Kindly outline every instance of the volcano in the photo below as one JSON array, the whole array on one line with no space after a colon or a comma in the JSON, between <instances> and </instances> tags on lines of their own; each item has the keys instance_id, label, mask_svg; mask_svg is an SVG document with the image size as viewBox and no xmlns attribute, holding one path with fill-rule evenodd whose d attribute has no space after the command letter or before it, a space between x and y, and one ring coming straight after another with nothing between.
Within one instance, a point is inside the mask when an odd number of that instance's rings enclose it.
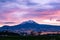
<instances>
[{"instance_id":1,"label":"volcano","mask_svg":"<svg viewBox=\"0 0 60 40\"><path fill-rule=\"evenodd\" d=\"M6 31L6 30L14 32L19 31L17 32L29 30L38 31L36 32L41 31L39 32L44 31L48 31L46 32L51 31L60 31L60 26L50 25L43 24L39 24L32 20L27 20L29 21L25 21L20 24L13 26L8 26L6 25L2 27L0 27L0 31Z\"/></svg>"}]
</instances>

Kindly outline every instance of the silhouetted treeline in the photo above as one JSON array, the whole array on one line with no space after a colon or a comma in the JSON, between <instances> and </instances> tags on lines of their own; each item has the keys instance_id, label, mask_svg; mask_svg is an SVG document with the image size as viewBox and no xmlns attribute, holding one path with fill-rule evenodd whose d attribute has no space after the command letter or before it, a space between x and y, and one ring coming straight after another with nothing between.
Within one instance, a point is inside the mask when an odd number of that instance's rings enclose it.
<instances>
[{"instance_id":1,"label":"silhouetted treeline","mask_svg":"<svg viewBox=\"0 0 60 40\"><path fill-rule=\"evenodd\" d=\"M0 36L41 36L41 32L37 32L31 31L29 35L27 32L22 32L18 33L7 31L2 31L1 33L0 31ZM54 34L42 34L45 35L51 36L60 35L58 31L57 34L52 33Z\"/></svg>"}]
</instances>

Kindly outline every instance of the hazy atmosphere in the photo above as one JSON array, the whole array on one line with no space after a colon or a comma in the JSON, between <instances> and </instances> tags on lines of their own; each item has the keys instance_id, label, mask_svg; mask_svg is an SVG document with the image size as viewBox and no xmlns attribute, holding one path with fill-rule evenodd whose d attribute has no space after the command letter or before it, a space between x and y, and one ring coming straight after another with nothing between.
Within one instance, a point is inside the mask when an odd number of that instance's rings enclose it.
<instances>
[{"instance_id":1,"label":"hazy atmosphere","mask_svg":"<svg viewBox=\"0 0 60 40\"><path fill-rule=\"evenodd\" d=\"M19 24L24 21L29 20L33 20L40 24L49 24L56 25L60 25L60 0L0 0L0 23L1 27L3 25L14 25Z\"/></svg>"}]
</instances>

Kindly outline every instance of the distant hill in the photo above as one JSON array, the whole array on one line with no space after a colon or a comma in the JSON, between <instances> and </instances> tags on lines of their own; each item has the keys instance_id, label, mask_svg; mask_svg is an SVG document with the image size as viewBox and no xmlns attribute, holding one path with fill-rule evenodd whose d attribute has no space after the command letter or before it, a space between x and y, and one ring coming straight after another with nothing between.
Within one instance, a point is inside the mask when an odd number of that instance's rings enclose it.
<instances>
[{"instance_id":1,"label":"distant hill","mask_svg":"<svg viewBox=\"0 0 60 40\"><path fill-rule=\"evenodd\" d=\"M0 32L0 37L3 36L19 36L19 34L17 33L7 31L4 31Z\"/></svg>"},{"instance_id":2,"label":"distant hill","mask_svg":"<svg viewBox=\"0 0 60 40\"><path fill-rule=\"evenodd\" d=\"M14 32L26 31L27 30L40 31L60 31L60 26L49 25L43 24L39 24L32 20L28 20L28 21L23 22L20 24L13 26L8 26L6 25L0 28L0 31L5 31L6 30Z\"/></svg>"}]
</instances>

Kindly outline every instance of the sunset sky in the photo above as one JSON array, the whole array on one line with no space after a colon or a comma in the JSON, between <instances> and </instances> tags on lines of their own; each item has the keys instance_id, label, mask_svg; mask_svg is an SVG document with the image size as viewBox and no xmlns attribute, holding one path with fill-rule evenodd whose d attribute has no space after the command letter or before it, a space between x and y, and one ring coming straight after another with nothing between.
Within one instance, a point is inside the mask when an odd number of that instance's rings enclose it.
<instances>
[{"instance_id":1,"label":"sunset sky","mask_svg":"<svg viewBox=\"0 0 60 40\"><path fill-rule=\"evenodd\" d=\"M0 0L0 26L5 25L15 25L19 24L24 21L31 20L33 20L40 24L47 24L56 25L60 25L60 0Z\"/></svg>"}]
</instances>

